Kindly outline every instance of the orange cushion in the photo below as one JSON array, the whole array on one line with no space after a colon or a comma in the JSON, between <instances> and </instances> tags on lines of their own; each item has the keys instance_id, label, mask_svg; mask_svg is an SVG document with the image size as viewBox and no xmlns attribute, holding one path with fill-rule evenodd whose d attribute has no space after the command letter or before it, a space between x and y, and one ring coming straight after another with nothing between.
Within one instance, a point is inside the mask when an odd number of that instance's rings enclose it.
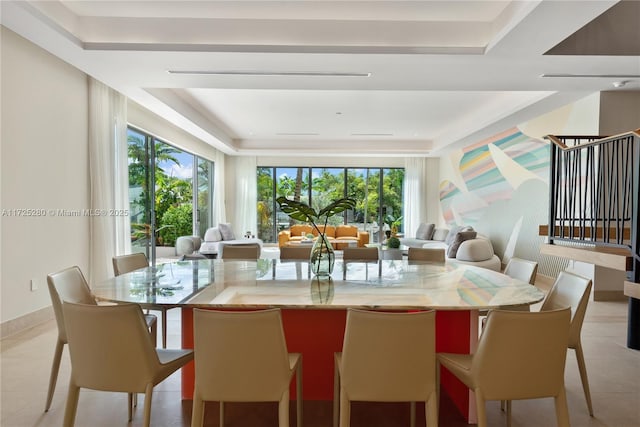
<instances>
[{"instance_id":1,"label":"orange cushion","mask_svg":"<svg viewBox=\"0 0 640 427\"><path fill-rule=\"evenodd\" d=\"M307 234L312 232L312 226L311 226L307 224L295 224L291 226L290 231L290 236L302 236L302 233Z\"/></svg>"},{"instance_id":2,"label":"orange cushion","mask_svg":"<svg viewBox=\"0 0 640 427\"><path fill-rule=\"evenodd\" d=\"M357 226L347 225L341 225L336 228L336 231L335 236L339 238L342 237L350 237L357 238L358 233L358 229Z\"/></svg>"},{"instance_id":3,"label":"orange cushion","mask_svg":"<svg viewBox=\"0 0 640 427\"><path fill-rule=\"evenodd\" d=\"M329 225L326 226L326 231L325 233L326 237L331 237L331 238L335 237L335 234L336 230L335 226ZM321 225L317 227L322 231L324 230L324 226ZM317 232L314 228L313 234L317 236Z\"/></svg>"}]
</instances>

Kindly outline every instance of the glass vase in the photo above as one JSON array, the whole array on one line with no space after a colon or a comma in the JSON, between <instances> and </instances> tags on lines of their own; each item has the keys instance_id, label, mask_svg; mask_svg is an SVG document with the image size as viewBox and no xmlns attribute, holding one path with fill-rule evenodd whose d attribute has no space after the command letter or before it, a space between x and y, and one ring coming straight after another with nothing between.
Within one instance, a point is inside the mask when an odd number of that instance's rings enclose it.
<instances>
[{"instance_id":1,"label":"glass vase","mask_svg":"<svg viewBox=\"0 0 640 427\"><path fill-rule=\"evenodd\" d=\"M334 268L335 256L334 249L324 234L320 234L312 246L310 258L310 265L312 273L317 276L330 276Z\"/></svg>"}]
</instances>

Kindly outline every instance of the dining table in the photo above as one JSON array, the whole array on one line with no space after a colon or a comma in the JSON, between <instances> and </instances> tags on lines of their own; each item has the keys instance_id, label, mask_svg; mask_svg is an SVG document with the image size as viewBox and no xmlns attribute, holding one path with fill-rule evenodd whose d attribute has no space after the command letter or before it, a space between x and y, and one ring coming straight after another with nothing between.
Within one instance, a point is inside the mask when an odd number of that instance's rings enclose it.
<instances>
[{"instance_id":1,"label":"dining table","mask_svg":"<svg viewBox=\"0 0 640 427\"><path fill-rule=\"evenodd\" d=\"M93 285L92 292L100 301L139 303L142 308L160 305L169 308L179 307L181 311L181 340L183 348L193 348L193 310L197 308L220 310L253 310L280 307L288 351L303 353L303 395L305 400L333 400L333 354L342 350L348 308L402 312L436 310L436 351L470 354L476 349L479 335L479 312L487 310L527 306L542 301L544 293L530 284L495 271L452 261L441 263L408 260L350 261L336 260L331 275L321 277L312 275L308 260L289 260L269 259L247 260L200 259L169 262L148 267L115 277ZM441 371L441 386L469 422L475 422L474 393L446 371ZM182 399L192 399L194 369L193 362L182 369Z\"/></svg>"}]
</instances>

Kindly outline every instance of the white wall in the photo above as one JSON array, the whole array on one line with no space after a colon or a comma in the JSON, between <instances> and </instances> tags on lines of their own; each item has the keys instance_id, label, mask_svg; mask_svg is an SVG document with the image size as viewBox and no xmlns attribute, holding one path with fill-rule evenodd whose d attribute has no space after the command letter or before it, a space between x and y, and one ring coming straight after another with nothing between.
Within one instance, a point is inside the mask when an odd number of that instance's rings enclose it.
<instances>
[{"instance_id":1,"label":"white wall","mask_svg":"<svg viewBox=\"0 0 640 427\"><path fill-rule=\"evenodd\" d=\"M88 152L88 83L86 75L3 27L1 38L1 124L1 208L4 213L1 225L1 273L0 277L1 307L0 319L3 323L51 305L46 283L46 274L77 264L86 271L88 264L89 240L89 218L56 216L51 210L64 209L81 209L89 207ZM44 216L8 216L13 209L44 209ZM32 292L29 285L33 278L38 289Z\"/></svg>"},{"instance_id":2,"label":"white wall","mask_svg":"<svg viewBox=\"0 0 640 427\"><path fill-rule=\"evenodd\" d=\"M78 210L89 207L88 141L88 78L84 73L60 60L2 26L1 41L1 88L1 186L0 209L4 209L5 215L0 218L1 241L0 250L0 319L3 336L52 316L50 299L46 283L46 274L77 264L86 273L89 266L89 222L87 217L61 216L57 209ZM179 147L212 160L217 153L214 148L181 130L135 103L128 102L128 119L130 123ZM9 217L10 210L22 208L44 209L46 215L37 217ZM37 290L31 292L31 280L35 281Z\"/></svg>"}]
</instances>

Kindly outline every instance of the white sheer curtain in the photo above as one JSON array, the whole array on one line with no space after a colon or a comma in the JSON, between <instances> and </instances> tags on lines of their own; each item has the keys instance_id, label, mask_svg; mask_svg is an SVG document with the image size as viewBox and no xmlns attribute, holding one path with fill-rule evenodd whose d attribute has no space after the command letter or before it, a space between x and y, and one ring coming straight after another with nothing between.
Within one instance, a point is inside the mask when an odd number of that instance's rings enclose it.
<instances>
[{"instance_id":1,"label":"white sheer curtain","mask_svg":"<svg viewBox=\"0 0 640 427\"><path fill-rule=\"evenodd\" d=\"M427 194L426 188L427 176L427 159L423 157L418 157L414 158L405 158L405 170L404 193L403 195L404 203L403 209L404 235L408 237L413 237L418 227L421 222L426 222L427 212L426 206Z\"/></svg>"},{"instance_id":2,"label":"white sheer curtain","mask_svg":"<svg viewBox=\"0 0 640 427\"><path fill-rule=\"evenodd\" d=\"M111 259L115 255L130 252L130 224L129 217L123 214L129 209L128 200L127 133L127 110L126 97L103 84L91 78L89 92L89 162L91 215L90 220L90 269L89 273L90 283L95 283L113 275Z\"/></svg>"},{"instance_id":3,"label":"white sheer curtain","mask_svg":"<svg viewBox=\"0 0 640 427\"><path fill-rule=\"evenodd\" d=\"M226 222L225 202L225 155L222 151L217 151L213 160L214 162L214 169L213 200L211 208L212 227L218 226L217 224Z\"/></svg>"},{"instance_id":4,"label":"white sheer curtain","mask_svg":"<svg viewBox=\"0 0 640 427\"><path fill-rule=\"evenodd\" d=\"M255 236L257 233L257 180L256 176L257 160L255 156L239 156L234 158L235 164L235 181L236 186L235 203L235 216L233 222L233 226L237 236L243 236L246 231L251 231Z\"/></svg>"}]
</instances>

